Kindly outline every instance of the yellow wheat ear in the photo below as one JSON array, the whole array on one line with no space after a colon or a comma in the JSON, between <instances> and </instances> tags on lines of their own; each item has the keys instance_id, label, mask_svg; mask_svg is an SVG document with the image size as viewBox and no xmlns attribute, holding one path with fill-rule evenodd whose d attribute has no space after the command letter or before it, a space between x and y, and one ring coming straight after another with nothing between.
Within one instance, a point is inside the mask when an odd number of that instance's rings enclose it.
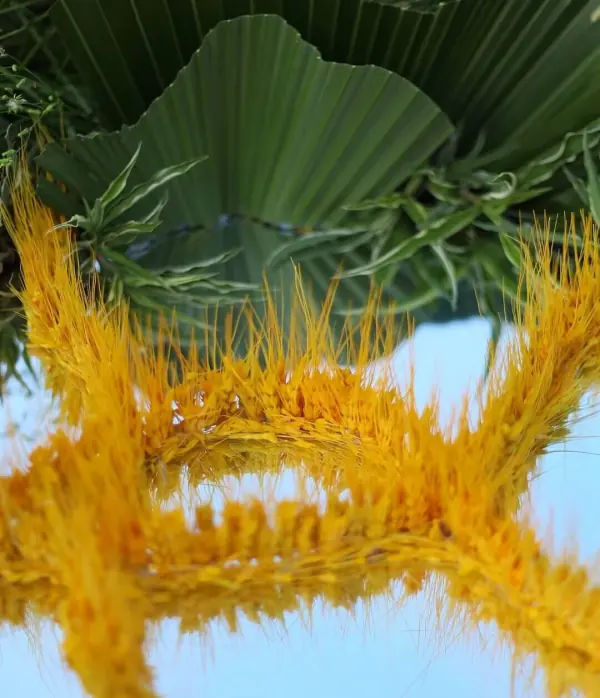
<instances>
[{"instance_id":1,"label":"yellow wheat ear","mask_svg":"<svg viewBox=\"0 0 600 698\"><path fill-rule=\"evenodd\" d=\"M548 220L540 227L533 252L523 244L524 263L521 284L527 299L524 311L518 313L518 338L509 346L508 354L492 375L491 387L485 400L481 400L481 416L476 430L463 429L459 437L463 447L478 453L482 468L501 483L497 498L498 508L509 513L516 508L519 498L527 491L529 479L534 472L537 460L551 445L564 439L568 432L568 421L587 392L597 386L600 378L600 307L597 301L600 288L600 259L598 232L590 216L579 223L573 216L566 226L562 250L557 258L551 241L554 232Z\"/></svg>"},{"instance_id":2,"label":"yellow wheat ear","mask_svg":"<svg viewBox=\"0 0 600 698\"><path fill-rule=\"evenodd\" d=\"M98 288L83 288L68 231L55 230L52 214L39 203L26 179L14 192L14 214L8 223L23 263L23 303L28 319L31 350L41 357L49 387L62 399L64 425L78 425L77 437L62 428L32 454L27 469L0 480L0 575L5 609L21 608L28 600L37 613L53 616L65 630L64 655L92 696L153 696L153 678L144 656L146 622L176 615L184 628L202 630L213 618L226 618L234 629L237 616L281 618L284 612L320 598L352 608L356 602L387 591L399 579L408 594L419 590L432 574L445 581L446 609L462 608L473 623L493 619L515 648L515 658L534 651L546 673L549 696L560 696L574 688L596 697L600 689L600 590L589 583L587 570L551 560L517 510L539 454L564 435L566 420L582 396L598 380L600 320L595 301L600 290L597 229L587 220L574 258L554 266L547 228L542 230L535 256L524 255L525 313L519 319L520 335L493 379L476 429L470 427L464 407L453 430L441 430L434 401L417 411L411 381L402 391L393 380L390 364L376 377L370 363L389 353L396 340L392 315L382 322L374 294L355 332L349 329L337 345L328 330L331 296L321 314L312 311L299 280L295 318L285 336L271 300L263 322L247 310L248 350L242 357L234 353L234 333L205 356L192 351L176 376L170 369L168 351L178 354L175 328L163 323L156 349L140 326L130 327L126 307L108 312ZM221 513L208 500L197 507L190 523L181 506L165 511L164 499L183 494L182 472L192 484L219 483L225 474L280 472L284 465L293 468L301 484L292 500L228 500ZM317 481L325 494L325 503L315 502L308 493L308 481ZM352 369L338 365L341 349L351 359ZM4 612L15 623L21 617Z\"/></svg>"}]
</instances>

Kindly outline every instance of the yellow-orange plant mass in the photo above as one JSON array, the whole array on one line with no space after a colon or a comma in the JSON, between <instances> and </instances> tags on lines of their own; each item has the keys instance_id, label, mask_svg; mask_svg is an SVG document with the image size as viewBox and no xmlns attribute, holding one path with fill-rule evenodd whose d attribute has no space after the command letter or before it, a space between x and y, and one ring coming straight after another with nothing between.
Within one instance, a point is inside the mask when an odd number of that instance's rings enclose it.
<instances>
[{"instance_id":1,"label":"yellow-orange plant mass","mask_svg":"<svg viewBox=\"0 0 600 698\"><path fill-rule=\"evenodd\" d=\"M567 229L578 249L573 261L555 265L544 229L534 256L523 253L526 306L518 318L518 335L479 396L480 412L476 425L468 424L466 400L452 430L440 428L435 403L417 411L412 386L397 388L389 369L374 376L370 362L389 353L395 342L393 322L378 320L376 298L362 319L359 337L349 331L341 342L354 370L338 366L339 351L330 338L327 306L317 318L298 289L298 315L285 339L272 308L264 322L252 319L248 352L239 359L228 342L202 353L192 348L177 375L171 372L168 351L179 353L173 332L165 326L158 350L139 327L131 328L127 307L106 308L97 289L83 289L67 229L51 230L57 223L26 182L14 190L14 212L8 223L22 261L30 349L42 362L48 387L60 398L61 422L50 439L0 481L0 614L5 621L22 625L31 613L53 619L64 629L63 655L90 695L100 698L155 696L154 678L145 653L147 622L179 616L182 629L203 631L211 620L224 617L234 630L239 613L252 619L275 618L318 599L348 607L382 593L401 580L408 594L419 590L431 577L442 581L446 612L461 612L471 624L494 620L518 660L533 653L545 674L548 696L556 698L577 689L588 698L600 696L600 588L591 583L589 570L546 553L520 509L540 454L565 437L569 416L600 378L600 261L598 232L587 219L582 240L576 241L574 221ZM296 500L227 500L221 514L208 503L198 506L190 523L182 506L165 508L163 501L189 484L219 483L225 475L277 473L285 466L293 468L300 480ZM300 484L317 481L328 501L320 506Z\"/></svg>"}]
</instances>

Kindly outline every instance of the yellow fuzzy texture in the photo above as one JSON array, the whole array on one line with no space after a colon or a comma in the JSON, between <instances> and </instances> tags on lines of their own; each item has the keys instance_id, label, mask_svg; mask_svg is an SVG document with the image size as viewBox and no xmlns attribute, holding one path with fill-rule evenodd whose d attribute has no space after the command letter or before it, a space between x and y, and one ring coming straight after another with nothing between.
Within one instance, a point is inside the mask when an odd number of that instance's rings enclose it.
<instances>
[{"instance_id":1,"label":"yellow fuzzy texture","mask_svg":"<svg viewBox=\"0 0 600 698\"><path fill-rule=\"evenodd\" d=\"M558 268L550 253L549 229L541 229L535 256L525 256L526 308L518 323L519 335L493 376L475 428L467 422L466 399L453 430L440 428L435 402L417 411L411 381L404 391L396 387L389 365L375 379L369 364L396 345L393 321L380 322L374 295L356 333L349 329L339 346L334 346L328 330L329 300L319 317L309 309L298 277L298 302L286 348L272 303L264 323L245 310L251 328L248 354L236 358L231 339L202 356L193 349L186 360L178 350L174 329L164 324L160 333L170 350L156 350L138 324L131 328L126 307L108 311L97 288L85 289L79 278L69 230L51 230L57 221L37 200L25 175L13 191L15 210L8 224L22 260L30 349L42 362L48 386L60 400L62 424L26 465L0 480L0 616L15 624L26 623L26 611L55 619L65 631L64 656L91 696L155 696L145 652L147 622L178 615L183 630L203 631L212 619L225 618L235 630L238 615L281 619L284 612L321 600L350 608L403 582L406 594L415 593L430 579L443 580L446 614L463 613L471 624L494 619L505 639L512 641L516 661L533 651L546 675L548 696L558 698L577 688L590 698L600 695L600 589L592 584L586 569L547 554L518 508L542 452L565 436L568 417L600 377L600 267L598 231L586 219L574 266L564 256ZM220 483L225 475L279 473L285 466L293 468L299 479L297 496L289 501L228 499L220 516L209 501L196 508L193 523L186 520L182 506L167 511L162 505L170 495L183 495L182 471L192 485ZM306 489L315 480L326 494L326 505L315 504ZM178 378L170 371L168 351L178 354L183 367ZM350 354L353 371L337 365L342 348ZM565 235L575 236L574 220Z\"/></svg>"}]
</instances>

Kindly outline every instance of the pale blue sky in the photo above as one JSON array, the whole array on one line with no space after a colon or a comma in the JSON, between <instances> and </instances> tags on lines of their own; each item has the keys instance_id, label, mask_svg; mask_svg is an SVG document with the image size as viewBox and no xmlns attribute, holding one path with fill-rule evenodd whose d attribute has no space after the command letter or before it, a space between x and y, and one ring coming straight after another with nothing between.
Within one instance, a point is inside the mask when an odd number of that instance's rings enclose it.
<instances>
[{"instance_id":1,"label":"pale blue sky","mask_svg":"<svg viewBox=\"0 0 600 698\"><path fill-rule=\"evenodd\" d=\"M262 628L243 623L241 635L230 636L220 628L213 633L210 644L187 640L178 643L176 623L167 623L151 656L157 667L159 689L166 698L307 698L361 698L385 694L386 698L507 698L511 695L510 661L507 654L493 650L493 629L483 629L483 636L491 642L491 650L482 653L475 639L458 638L448 647L442 649L432 636L422 602L419 598L400 609L391 611L389 602L376 603L367 618L360 608L355 616L320 608L315 611L311 631L305 629L299 616L290 615L286 634L272 624ZM547 456L533 492L533 502L542 532L552 519L556 544L577 540L582 559L591 560L598 549L598 523L597 494L600 490L600 471L597 454L600 419L593 417L576 426L575 437L563 450ZM414 340L418 397L424 401L435 383L440 389L443 414L447 414L470 382L472 386L482 372L489 327L482 319L445 326L420 328ZM6 630L0 635L0 683L6 695L24 698L78 698L83 695L75 678L61 667L56 648L56 633L45 631L43 656L35 655L23 633ZM35 436L44 406L42 395L26 401L16 388L8 403L13 419L21 422L23 431ZM405 345L397 354L397 367L400 377L408 364L408 349ZM517 682L515 697L544 695L539 683L530 694ZM0 408L0 423L7 421L6 408Z\"/></svg>"}]
</instances>

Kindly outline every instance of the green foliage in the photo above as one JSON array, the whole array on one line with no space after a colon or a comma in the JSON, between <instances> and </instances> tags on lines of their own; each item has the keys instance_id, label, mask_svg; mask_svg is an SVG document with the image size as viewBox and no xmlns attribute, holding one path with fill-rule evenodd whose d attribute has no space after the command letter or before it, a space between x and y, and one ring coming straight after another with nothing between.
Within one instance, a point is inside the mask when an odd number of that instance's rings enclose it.
<instances>
[{"instance_id":1,"label":"green foliage","mask_svg":"<svg viewBox=\"0 0 600 698\"><path fill-rule=\"evenodd\" d=\"M453 127L430 99L401 77L380 68L326 63L286 22L274 16L243 17L217 26L166 92L156 100L135 125L110 134L67 140L68 155L58 144L51 144L37 162L89 202L101 196L96 183L114 181L140 142L145 143L131 177L133 181L174 164L209 155L206 161L168 184L169 200L161 210L163 223L158 231L162 239L182 224L203 225L205 230L177 241L176 245L159 244L143 258L146 268L156 271L158 267L173 268L208 258L228 260L221 265L223 284L243 284L244 288L260 285L267 260L282 243L281 236L247 220L219 234L214 225L223 213L237 212L263 220L285 221L293 225L320 225L326 230L339 227L346 215L343 206L355 200L392 192L397 183L409 178L441 145ZM303 274L320 302L345 253L334 246L330 252L320 249L320 259L303 259ZM364 280L343 282L337 302L340 312L363 305L371 282ZM288 293L293 285L293 269L288 258L269 279L276 290ZM235 258L225 253L238 247L243 252ZM407 289L393 289L401 300ZM362 254L354 244L354 259ZM184 304L179 311L192 313Z\"/></svg>"},{"instance_id":2,"label":"green foliage","mask_svg":"<svg viewBox=\"0 0 600 698\"><path fill-rule=\"evenodd\" d=\"M52 12L53 21L66 41L74 61L112 127L135 122L153 100L163 92L213 28L222 21L249 14L276 13L286 20L328 60L357 65L377 65L400 74L432 98L461 130L461 152L466 152L484 135L486 166L502 170L519 166L544 149L553 146L566 132L582 128L598 116L600 85L596 79L600 57L600 25L589 20L596 3L589 0L488 0L463 0L439 5L430 15L415 10L415 2L387 3L352 0L239 0L225 3L196 0L182 5L173 1L147 0L134 14L133 6L111 0L100 5L94 0L58 0Z\"/></svg>"},{"instance_id":3,"label":"green foliage","mask_svg":"<svg viewBox=\"0 0 600 698\"><path fill-rule=\"evenodd\" d=\"M28 0L24 2L1 0L0 5L0 192L2 205L10 207L8 176L18 160L24 156L30 164L39 153L41 145L46 138L59 138L66 134L87 131L97 125L97 121L73 79L74 71L56 28L49 20L49 11L52 3L45 0ZM0 225L0 385L13 375L24 385L24 378L17 370L18 360L22 358L27 369L31 373L28 355L23 345L25 323L20 314L20 306L13 293L13 287L18 286L20 269L16 252L6 230Z\"/></svg>"},{"instance_id":4,"label":"green foliage","mask_svg":"<svg viewBox=\"0 0 600 698\"><path fill-rule=\"evenodd\" d=\"M73 227L79 230L77 248L80 258L80 269L85 272L101 274L108 302L117 304L126 298L134 310L159 312L165 308L186 304L199 311L212 302L242 303L248 291L256 290L251 284L225 283L217 279L218 273L211 271L233 258L240 250L230 250L214 258L180 266L170 266L162 270L149 271L115 249L136 241L141 234L153 234L161 225L160 216L168 201L168 195L161 196L142 217L129 218L142 202L176 178L183 176L206 158L198 158L155 171L149 179L128 188L129 180L136 165L142 146L140 142L130 159L103 193L91 203L84 200L86 215L76 214L59 227ZM207 327L197 316L183 314L181 319L197 329ZM45 193L50 196L59 190L47 188Z\"/></svg>"},{"instance_id":5,"label":"green foliage","mask_svg":"<svg viewBox=\"0 0 600 698\"><path fill-rule=\"evenodd\" d=\"M592 139L587 132L584 138L584 146L583 159L585 171L585 177L579 177L567 168L565 168L565 173L569 179L574 191L580 199L582 208L591 213L596 224L600 226L600 172L597 165L597 160L591 146Z\"/></svg>"},{"instance_id":6,"label":"green foliage","mask_svg":"<svg viewBox=\"0 0 600 698\"><path fill-rule=\"evenodd\" d=\"M96 249L104 250L112 242L133 241L139 233L152 233L161 225L160 215L167 203L169 197L163 196L144 217L134 220L124 220L124 217L146 198L175 178L184 175L205 158L198 158L179 164L163 168L154 172L149 179L136 185L130 190L126 189L130 176L139 156L143 143L139 143L133 155L124 168L109 185L107 189L91 204L84 199L86 215L73 215L64 225L70 227L79 228L82 233L81 240Z\"/></svg>"},{"instance_id":7,"label":"green foliage","mask_svg":"<svg viewBox=\"0 0 600 698\"><path fill-rule=\"evenodd\" d=\"M536 213L561 214L589 205L598 217L596 161L600 151L600 31L596 0L241 0L139 1L98 0L0 0L1 40L10 56L0 70L7 141L2 165L9 166L24 146L35 157L40 125L58 140L37 160L63 187L42 178L38 184L39 196L78 226L79 245L88 262L99 259L112 298L124 293L146 307L177 303L180 313L198 321L198 297L207 305L257 289L265 272L284 295L292 282L290 261L299 262L318 303L335 275L342 281L336 314L358 313L373 279L399 313L411 309L418 323L484 312L499 320L511 311L502 294L515 297L520 253L516 238L529 233ZM201 158L207 159L151 192L126 215L106 201L150 182L156 173ZM317 231L287 240L262 221Z\"/></svg>"}]
</instances>

